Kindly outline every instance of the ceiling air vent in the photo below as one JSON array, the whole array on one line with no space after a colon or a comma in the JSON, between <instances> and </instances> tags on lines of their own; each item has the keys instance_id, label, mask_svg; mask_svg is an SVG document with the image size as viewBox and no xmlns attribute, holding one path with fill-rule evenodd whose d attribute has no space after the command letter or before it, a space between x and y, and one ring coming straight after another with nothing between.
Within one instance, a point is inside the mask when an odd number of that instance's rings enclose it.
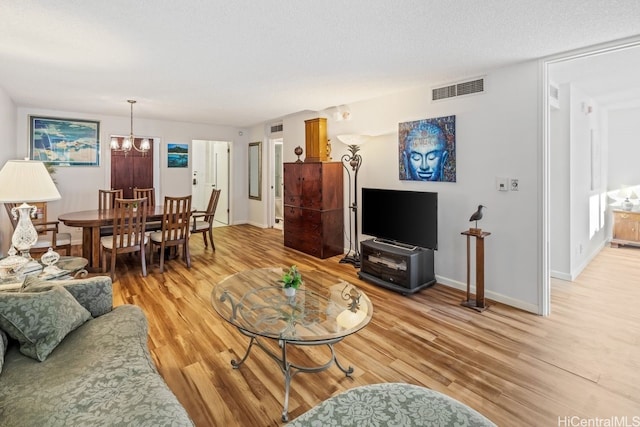
<instances>
[{"instance_id":1,"label":"ceiling air vent","mask_svg":"<svg viewBox=\"0 0 640 427\"><path fill-rule=\"evenodd\" d=\"M462 82L446 86L432 89L432 99L433 101L444 99L471 94L484 92L484 78Z\"/></svg>"},{"instance_id":2,"label":"ceiling air vent","mask_svg":"<svg viewBox=\"0 0 640 427\"><path fill-rule=\"evenodd\" d=\"M283 124L281 123L277 124L273 124L270 129L271 133L283 132Z\"/></svg>"}]
</instances>

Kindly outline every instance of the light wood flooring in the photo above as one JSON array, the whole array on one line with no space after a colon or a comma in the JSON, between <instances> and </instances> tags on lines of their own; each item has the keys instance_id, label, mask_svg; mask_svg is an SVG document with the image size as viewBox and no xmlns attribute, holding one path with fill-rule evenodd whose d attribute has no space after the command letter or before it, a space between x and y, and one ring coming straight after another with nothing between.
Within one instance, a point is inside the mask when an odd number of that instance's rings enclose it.
<instances>
[{"instance_id":1,"label":"light wood flooring","mask_svg":"<svg viewBox=\"0 0 640 427\"><path fill-rule=\"evenodd\" d=\"M125 256L119 257L114 292L115 304L131 303L141 306L149 318L149 347L160 373L198 426L279 426L283 397L283 376L278 366L257 348L239 370L232 369L229 360L243 356L248 340L223 321L211 307L209 300L213 285L229 274L256 267L297 265L303 270L319 268L358 285L368 294L374 305L373 319L366 328L335 346L340 360L356 369L350 379L335 367L321 373L294 376L289 405L291 420L332 395L357 386L383 382L406 382L425 386L446 394L478 410L500 426L556 426L573 416L581 419L640 416L640 283L640 248L605 248L574 283L552 281L552 316L544 318L496 303L482 314L460 306L464 293L438 284L415 295L406 297L359 280L352 265L338 263L339 257L322 260L283 247L282 232L244 225L215 228L216 251L205 249L199 235L190 242L193 266L188 270L180 258L166 262L164 275L153 266L147 278L141 278L138 258ZM306 348L293 355L303 361L323 361L327 356L325 349Z\"/></svg>"}]
</instances>

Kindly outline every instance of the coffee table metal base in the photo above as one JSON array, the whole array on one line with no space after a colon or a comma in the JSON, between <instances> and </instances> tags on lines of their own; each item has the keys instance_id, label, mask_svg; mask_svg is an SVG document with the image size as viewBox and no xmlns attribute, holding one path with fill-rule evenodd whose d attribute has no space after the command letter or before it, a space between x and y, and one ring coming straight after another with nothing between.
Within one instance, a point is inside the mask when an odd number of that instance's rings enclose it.
<instances>
[{"instance_id":1,"label":"coffee table metal base","mask_svg":"<svg viewBox=\"0 0 640 427\"><path fill-rule=\"evenodd\" d=\"M337 359L333 345L338 342L342 341L345 337L309 342L294 341L283 339L278 339L278 345L281 350L281 355L277 354L261 342L257 335L245 330L238 328L239 331L250 339L248 347L244 355L240 361L232 360L231 363L234 369L238 369L247 359L254 344L260 348L271 358L278 364L284 376L285 384L285 392L282 416L282 422L288 422L288 405L290 386L292 378L298 373L312 373L324 371L329 368L334 364L347 376L350 376L354 371L353 367L344 368ZM299 346L314 346L327 345L331 353L331 357L325 364L312 367L302 366L289 362L287 358L287 344Z\"/></svg>"}]
</instances>

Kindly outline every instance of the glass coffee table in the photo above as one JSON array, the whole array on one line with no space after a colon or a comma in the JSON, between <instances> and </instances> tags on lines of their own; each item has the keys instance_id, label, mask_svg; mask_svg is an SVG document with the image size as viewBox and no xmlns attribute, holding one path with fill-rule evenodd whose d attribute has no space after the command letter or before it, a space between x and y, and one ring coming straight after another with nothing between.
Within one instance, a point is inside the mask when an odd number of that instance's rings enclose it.
<instances>
[{"instance_id":1,"label":"glass coffee table","mask_svg":"<svg viewBox=\"0 0 640 427\"><path fill-rule=\"evenodd\" d=\"M286 296L279 280L284 272L281 268L273 267L240 272L226 278L217 284L212 291L211 302L217 313L225 320L237 328L239 332L251 339L242 360L231 360L234 369L239 368L248 357L254 345L258 346L278 364L284 375L285 387L282 420L288 421L288 402L291 379L299 372L319 372L327 369L334 364L349 377L353 371L352 367L345 368L338 362L333 345L365 327L372 319L373 307L368 297L354 285L318 270L303 272L303 285L293 297ZM288 345L301 346L328 346L331 358L320 366L302 366L291 362L286 354ZM274 352L264 340L274 340L280 351Z\"/></svg>"}]
</instances>

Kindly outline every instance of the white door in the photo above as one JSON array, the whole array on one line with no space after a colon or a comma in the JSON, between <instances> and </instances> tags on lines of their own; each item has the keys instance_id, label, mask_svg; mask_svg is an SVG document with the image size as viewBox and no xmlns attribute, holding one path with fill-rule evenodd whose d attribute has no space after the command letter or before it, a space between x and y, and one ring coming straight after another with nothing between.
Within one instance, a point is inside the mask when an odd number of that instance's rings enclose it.
<instances>
[{"instance_id":1,"label":"white door","mask_svg":"<svg viewBox=\"0 0 640 427\"><path fill-rule=\"evenodd\" d=\"M221 224L229 225L229 193L230 189L229 176L229 142L221 141L214 141L213 148L213 155L212 162L214 165L213 178L211 184L211 188L216 188L221 190L220 196L216 210L215 221Z\"/></svg>"},{"instance_id":2,"label":"white door","mask_svg":"<svg viewBox=\"0 0 640 427\"><path fill-rule=\"evenodd\" d=\"M269 178L269 211L268 220L271 227L282 229L283 227L283 142L282 138L270 140L270 146L271 152L269 164L270 171Z\"/></svg>"},{"instance_id":3,"label":"white door","mask_svg":"<svg viewBox=\"0 0 640 427\"><path fill-rule=\"evenodd\" d=\"M192 187L192 203L194 208L198 210L206 210L212 190L220 188L221 192L216 211L215 220L218 225L229 225L229 191L230 187L229 172L229 143L225 141L216 141L192 140L193 154Z\"/></svg>"}]
</instances>

